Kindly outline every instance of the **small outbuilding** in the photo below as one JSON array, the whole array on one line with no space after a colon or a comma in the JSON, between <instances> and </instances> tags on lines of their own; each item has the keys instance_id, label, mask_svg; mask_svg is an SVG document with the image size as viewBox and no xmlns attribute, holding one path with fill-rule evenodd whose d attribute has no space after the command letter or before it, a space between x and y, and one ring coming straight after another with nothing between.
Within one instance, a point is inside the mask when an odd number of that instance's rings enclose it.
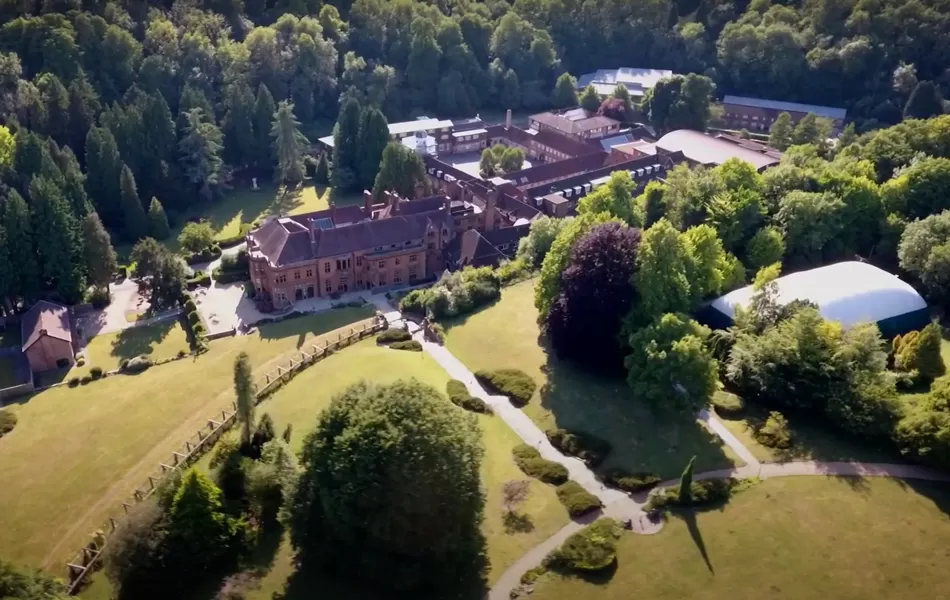
<instances>
[{"instance_id":1,"label":"small outbuilding","mask_svg":"<svg viewBox=\"0 0 950 600\"><path fill-rule=\"evenodd\" d=\"M846 329L860 323L875 323L885 338L920 329L929 323L930 317L926 302L913 287L896 276L867 263L848 261L783 276L777 279L780 303L786 304L796 300L808 301L817 305L821 314L825 319L838 322ZM705 306L696 314L699 321L713 328L722 329L732 325L736 306L747 307L755 291L751 285L728 293Z\"/></svg>"},{"instance_id":2,"label":"small outbuilding","mask_svg":"<svg viewBox=\"0 0 950 600\"><path fill-rule=\"evenodd\" d=\"M37 373L72 366L75 361L74 337L68 307L47 301L39 301L24 314L21 320L22 338L22 350L28 361L32 372Z\"/></svg>"}]
</instances>

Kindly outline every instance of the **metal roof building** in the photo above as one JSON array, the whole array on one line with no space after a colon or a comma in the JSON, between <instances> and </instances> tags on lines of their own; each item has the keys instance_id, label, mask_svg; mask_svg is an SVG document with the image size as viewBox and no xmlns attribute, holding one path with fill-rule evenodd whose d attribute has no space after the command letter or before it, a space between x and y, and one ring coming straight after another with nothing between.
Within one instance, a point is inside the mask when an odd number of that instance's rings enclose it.
<instances>
[{"instance_id":1,"label":"metal roof building","mask_svg":"<svg viewBox=\"0 0 950 600\"><path fill-rule=\"evenodd\" d=\"M653 88L660 79L672 76L673 72L669 70L622 67L617 69L602 69L580 76L577 81L577 89L583 89L592 84L599 95L606 96L611 94L618 84L624 85L633 96L642 96L646 90Z\"/></svg>"},{"instance_id":2,"label":"metal roof building","mask_svg":"<svg viewBox=\"0 0 950 600\"><path fill-rule=\"evenodd\" d=\"M726 95L723 100L723 105L743 106L784 112L806 114L810 113L820 117L841 121L845 119L847 111L843 108L779 101L766 99Z\"/></svg>"}]
</instances>

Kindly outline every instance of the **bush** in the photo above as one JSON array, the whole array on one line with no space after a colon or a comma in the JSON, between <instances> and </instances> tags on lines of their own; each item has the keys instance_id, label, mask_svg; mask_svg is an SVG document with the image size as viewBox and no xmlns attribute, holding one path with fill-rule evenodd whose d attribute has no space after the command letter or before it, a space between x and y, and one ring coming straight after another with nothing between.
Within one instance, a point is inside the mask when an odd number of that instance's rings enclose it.
<instances>
[{"instance_id":1,"label":"bush","mask_svg":"<svg viewBox=\"0 0 950 600\"><path fill-rule=\"evenodd\" d=\"M552 445L564 453L579 458L591 467L595 467L602 463L611 449L610 443L602 439L592 435L580 432L572 432L562 429L555 429L544 432L546 436Z\"/></svg>"},{"instance_id":2,"label":"bush","mask_svg":"<svg viewBox=\"0 0 950 600\"><path fill-rule=\"evenodd\" d=\"M556 550L550 553L543 563L553 567L573 571L586 572L597 571L607 568L616 561L616 542L622 534L623 529L620 523L613 519L607 518L600 518L591 525L572 535Z\"/></svg>"},{"instance_id":3,"label":"bush","mask_svg":"<svg viewBox=\"0 0 950 600\"><path fill-rule=\"evenodd\" d=\"M514 369L499 369L497 370L480 370L475 373L476 378L491 391L507 396L513 403L522 406L529 402L537 387L533 379L522 371Z\"/></svg>"},{"instance_id":4,"label":"bush","mask_svg":"<svg viewBox=\"0 0 950 600\"><path fill-rule=\"evenodd\" d=\"M147 501L134 506L110 538L103 555L105 573L114 587L122 590L122 597L137 597L137 593L145 595L165 583L166 571L161 567L165 553L165 544L167 536L167 525L162 507L156 501Z\"/></svg>"},{"instance_id":5,"label":"bush","mask_svg":"<svg viewBox=\"0 0 950 600\"><path fill-rule=\"evenodd\" d=\"M186 256L185 260L188 265L192 265L209 262L221 257L222 252L220 247L216 245L213 245L201 251Z\"/></svg>"},{"instance_id":6,"label":"bush","mask_svg":"<svg viewBox=\"0 0 950 600\"><path fill-rule=\"evenodd\" d=\"M75 376L73 377L72 377L67 381L67 385L72 388L73 387L77 387L79 384L79 378Z\"/></svg>"},{"instance_id":7,"label":"bush","mask_svg":"<svg viewBox=\"0 0 950 600\"><path fill-rule=\"evenodd\" d=\"M76 362L76 365L82 367L80 366L84 366L86 362L84 357L79 357Z\"/></svg>"},{"instance_id":8,"label":"bush","mask_svg":"<svg viewBox=\"0 0 950 600\"><path fill-rule=\"evenodd\" d=\"M765 423L755 431L755 436L756 440L764 445L772 448L785 449L790 447L791 443L791 433L789 432L787 419L779 412L775 411L771 411Z\"/></svg>"},{"instance_id":9,"label":"bush","mask_svg":"<svg viewBox=\"0 0 950 600\"><path fill-rule=\"evenodd\" d=\"M187 317L190 324L193 326L200 323L200 317L196 310L188 313Z\"/></svg>"},{"instance_id":10,"label":"bush","mask_svg":"<svg viewBox=\"0 0 950 600\"><path fill-rule=\"evenodd\" d=\"M0 410L0 437L9 433L14 429L18 421L16 414L8 410Z\"/></svg>"},{"instance_id":11,"label":"bush","mask_svg":"<svg viewBox=\"0 0 950 600\"><path fill-rule=\"evenodd\" d=\"M92 381L93 380L91 376L87 375L80 377L80 384L82 385L86 385Z\"/></svg>"},{"instance_id":12,"label":"bush","mask_svg":"<svg viewBox=\"0 0 950 600\"><path fill-rule=\"evenodd\" d=\"M542 458L539 451L535 448L525 444L520 444L513 449L514 460L519 469L527 475L553 485L559 485L568 481L569 474L566 467L558 463L551 461Z\"/></svg>"},{"instance_id":13,"label":"bush","mask_svg":"<svg viewBox=\"0 0 950 600\"><path fill-rule=\"evenodd\" d=\"M698 481L693 481L690 487L690 498L684 503L679 494L678 486L662 489L653 490L645 506L646 510L659 510L678 507L693 506L700 506L727 500L731 495L738 481L729 477L728 479L710 479Z\"/></svg>"},{"instance_id":14,"label":"bush","mask_svg":"<svg viewBox=\"0 0 950 600\"><path fill-rule=\"evenodd\" d=\"M434 341L440 344L443 344L445 339L445 333L444 329L442 325L438 323L432 323L429 327L429 331Z\"/></svg>"},{"instance_id":15,"label":"bush","mask_svg":"<svg viewBox=\"0 0 950 600\"><path fill-rule=\"evenodd\" d=\"M151 367L153 364L152 360L146 355L140 355L126 361L124 359L124 365L120 362L120 371L127 373L139 373L144 371Z\"/></svg>"},{"instance_id":16,"label":"bush","mask_svg":"<svg viewBox=\"0 0 950 600\"><path fill-rule=\"evenodd\" d=\"M188 297L183 304L183 308L186 313L189 313L197 311L197 306L192 298Z\"/></svg>"},{"instance_id":17,"label":"bush","mask_svg":"<svg viewBox=\"0 0 950 600\"><path fill-rule=\"evenodd\" d=\"M662 480L657 474L643 472L635 473L629 472L621 468L612 468L607 471L603 477L604 482L608 485L629 493L634 493L644 491L652 488Z\"/></svg>"},{"instance_id":18,"label":"bush","mask_svg":"<svg viewBox=\"0 0 950 600\"><path fill-rule=\"evenodd\" d=\"M95 380L102 378L103 374L102 368L95 366L90 368L90 376Z\"/></svg>"},{"instance_id":19,"label":"bush","mask_svg":"<svg viewBox=\"0 0 950 600\"><path fill-rule=\"evenodd\" d=\"M919 380L927 383L944 374L945 368L940 353L942 334L940 325L932 322L919 332L912 331L902 336L895 337L892 343L895 370L910 373L916 373Z\"/></svg>"},{"instance_id":20,"label":"bush","mask_svg":"<svg viewBox=\"0 0 950 600\"><path fill-rule=\"evenodd\" d=\"M452 403L464 409L474 412L485 414L492 414L493 412L490 406L481 399L471 395L463 382L452 379L447 384L447 395Z\"/></svg>"},{"instance_id":21,"label":"bush","mask_svg":"<svg viewBox=\"0 0 950 600\"><path fill-rule=\"evenodd\" d=\"M736 417L741 415L745 409L745 403L742 398L734 394L720 390L714 393L712 399L712 403L716 413L720 416L725 417Z\"/></svg>"},{"instance_id":22,"label":"bush","mask_svg":"<svg viewBox=\"0 0 950 600\"><path fill-rule=\"evenodd\" d=\"M99 288L101 287L94 287L88 297L88 301L95 309L100 310L111 304L111 294L107 287Z\"/></svg>"},{"instance_id":23,"label":"bush","mask_svg":"<svg viewBox=\"0 0 950 600\"><path fill-rule=\"evenodd\" d=\"M185 357L189 354L184 350L179 350L176 356L180 359Z\"/></svg>"},{"instance_id":24,"label":"bush","mask_svg":"<svg viewBox=\"0 0 950 600\"><path fill-rule=\"evenodd\" d=\"M530 585L536 582L538 578L547 572L547 568L543 566L537 566L525 572L520 579L520 583L526 585Z\"/></svg>"},{"instance_id":25,"label":"bush","mask_svg":"<svg viewBox=\"0 0 950 600\"><path fill-rule=\"evenodd\" d=\"M401 342L411 340L411 336L408 332L401 329L389 329L377 335L376 341L378 345L385 345L397 342Z\"/></svg>"},{"instance_id":26,"label":"bush","mask_svg":"<svg viewBox=\"0 0 950 600\"><path fill-rule=\"evenodd\" d=\"M574 481L568 481L557 487L556 492L559 499L568 511L570 517L578 517L600 508L602 505L600 499L586 490L578 483Z\"/></svg>"},{"instance_id":27,"label":"bush","mask_svg":"<svg viewBox=\"0 0 950 600\"><path fill-rule=\"evenodd\" d=\"M193 277L186 280L186 288L190 291L198 288L199 287L209 287L211 284L211 277L202 271L196 271Z\"/></svg>"},{"instance_id":28,"label":"bush","mask_svg":"<svg viewBox=\"0 0 950 600\"><path fill-rule=\"evenodd\" d=\"M400 311L404 313L413 314L420 316L425 316L426 308L425 310L426 294L427 290L420 289L410 290L400 301L399 304Z\"/></svg>"},{"instance_id":29,"label":"bush","mask_svg":"<svg viewBox=\"0 0 950 600\"><path fill-rule=\"evenodd\" d=\"M407 313L421 315L431 315L435 320L468 313L497 299L500 295L500 282L496 273L489 267L467 267L459 271L445 274L432 288L412 290L400 300L400 310Z\"/></svg>"},{"instance_id":30,"label":"bush","mask_svg":"<svg viewBox=\"0 0 950 600\"><path fill-rule=\"evenodd\" d=\"M420 342L413 340L406 341L402 341L393 343L388 346L391 348L397 350L403 350L415 352L421 352L423 348Z\"/></svg>"}]
</instances>

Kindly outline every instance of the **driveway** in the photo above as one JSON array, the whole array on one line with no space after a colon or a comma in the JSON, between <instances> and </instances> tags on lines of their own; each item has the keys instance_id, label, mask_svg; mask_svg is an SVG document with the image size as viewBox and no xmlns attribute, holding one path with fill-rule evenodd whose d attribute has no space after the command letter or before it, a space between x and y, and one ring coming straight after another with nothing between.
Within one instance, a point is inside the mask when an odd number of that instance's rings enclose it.
<instances>
[{"instance_id":1,"label":"driveway","mask_svg":"<svg viewBox=\"0 0 950 600\"><path fill-rule=\"evenodd\" d=\"M77 325L82 331L83 338L89 339L95 335L116 332L129 328L135 324L127 319L126 314L130 312L137 313L144 313L149 307L148 301L139 294L137 284L130 277L119 283L110 284L109 288L112 296L112 302L102 310L94 311L79 318Z\"/></svg>"}]
</instances>

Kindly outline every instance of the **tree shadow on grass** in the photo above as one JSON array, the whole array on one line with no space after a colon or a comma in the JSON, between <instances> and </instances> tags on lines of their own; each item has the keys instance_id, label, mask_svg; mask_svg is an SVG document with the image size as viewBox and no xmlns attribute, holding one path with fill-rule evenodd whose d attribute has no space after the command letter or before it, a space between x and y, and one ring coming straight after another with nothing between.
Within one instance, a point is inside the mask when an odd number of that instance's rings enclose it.
<instances>
[{"instance_id":1,"label":"tree shadow on grass","mask_svg":"<svg viewBox=\"0 0 950 600\"><path fill-rule=\"evenodd\" d=\"M131 327L121 331L113 341L110 354L119 360L128 359L144 354L151 354L154 346L158 344L167 337L178 321L174 319L168 319L145 326Z\"/></svg>"},{"instance_id":2,"label":"tree shadow on grass","mask_svg":"<svg viewBox=\"0 0 950 600\"><path fill-rule=\"evenodd\" d=\"M931 500L938 509L946 515L950 516L950 483L922 480L908 479L906 480L899 480L906 488Z\"/></svg>"},{"instance_id":3,"label":"tree shadow on grass","mask_svg":"<svg viewBox=\"0 0 950 600\"><path fill-rule=\"evenodd\" d=\"M506 533L510 534L519 533L528 533L534 530L534 525L531 519L530 515L511 512L506 512L503 518L503 523Z\"/></svg>"},{"instance_id":4,"label":"tree shadow on grass","mask_svg":"<svg viewBox=\"0 0 950 600\"><path fill-rule=\"evenodd\" d=\"M696 514L696 510L692 509L684 509L680 511L677 511L677 515L683 520L687 527L690 537L696 546L709 572L714 575L715 573L707 549L697 522Z\"/></svg>"},{"instance_id":5,"label":"tree shadow on grass","mask_svg":"<svg viewBox=\"0 0 950 600\"><path fill-rule=\"evenodd\" d=\"M307 336L319 336L350 325L356 331L358 322L373 317L374 310L370 304L359 308L351 307L333 309L316 314L293 314L287 318L278 322L262 323L257 328L258 334L262 340L274 340L297 336L296 348L300 349L306 345Z\"/></svg>"}]
</instances>

